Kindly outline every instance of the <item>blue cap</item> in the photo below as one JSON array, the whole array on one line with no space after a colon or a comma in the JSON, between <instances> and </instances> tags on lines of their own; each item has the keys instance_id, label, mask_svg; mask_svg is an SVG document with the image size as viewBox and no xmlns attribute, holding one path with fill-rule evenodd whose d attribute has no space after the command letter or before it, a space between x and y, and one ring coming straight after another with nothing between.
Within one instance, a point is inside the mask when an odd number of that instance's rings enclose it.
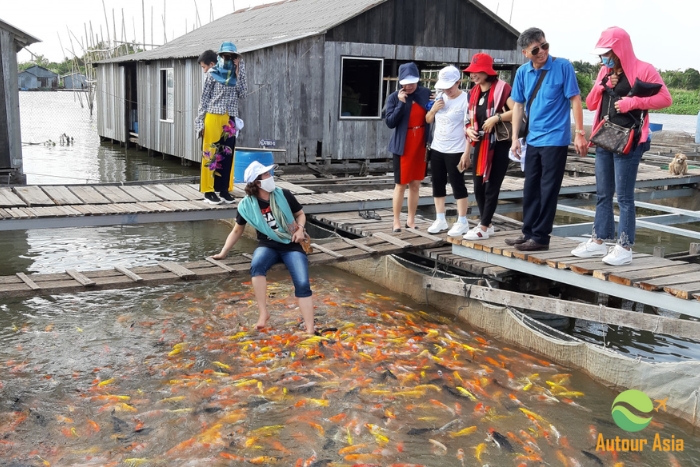
<instances>
[{"instance_id":1,"label":"blue cap","mask_svg":"<svg viewBox=\"0 0 700 467\"><path fill-rule=\"evenodd\" d=\"M238 54L236 46L231 42L226 41L222 43L218 52L218 54L227 53Z\"/></svg>"}]
</instances>

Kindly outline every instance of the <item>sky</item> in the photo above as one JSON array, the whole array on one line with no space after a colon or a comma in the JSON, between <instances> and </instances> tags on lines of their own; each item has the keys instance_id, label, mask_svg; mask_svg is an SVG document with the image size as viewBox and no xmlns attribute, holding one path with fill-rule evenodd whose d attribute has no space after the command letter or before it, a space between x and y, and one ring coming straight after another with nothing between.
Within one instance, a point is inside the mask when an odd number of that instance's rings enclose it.
<instances>
[{"instance_id":1,"label":"sky","mask_svg":"<svg viewBox=\"0 0 700 467\"><path fill-rule=\"evenodd\" d=\"M534 26L543 30L551 46L550 53L555 56L595 63L598 58L591 53L600 34L607 27L618 26L628 30L637 56L663 70L700 69L700 54L697 50L697 17L690 11L697 8L695 0L588 0L584 2L571 0L481 0L482 4L489 8L519 31ZM34 53L44 55L52 61L60 61L71 56L70 38L77 54L81 55L77 40L84 37L85 26L92 22L93 32L106 34L105 9L110 32L113 36L113 10L117 31L117 40L122 40L122 16L127 41L143 42L142 5L145 5L146 41L151 44L151 34L156 45L164 43L163 16L165 10L165 34L169 40L191 31L199 15L200 24L208 23L212 15L215 20L231 12L272 1L255 0L32 0L29 4L12 0L1 0L0 19L42 40L28 48ZM31 60L31 55L23 50L18 57L20 62Z\"/></svg>"}]
</instances>

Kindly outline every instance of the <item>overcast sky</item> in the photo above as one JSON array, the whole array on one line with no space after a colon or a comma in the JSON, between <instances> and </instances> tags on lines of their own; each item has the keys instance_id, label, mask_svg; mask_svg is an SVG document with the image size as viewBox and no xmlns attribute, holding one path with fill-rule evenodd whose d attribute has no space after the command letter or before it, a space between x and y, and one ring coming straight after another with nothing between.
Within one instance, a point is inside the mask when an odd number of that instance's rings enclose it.
<instances>
[{"instance_id":1,"label":"overcast sky","mask_svg":"<svg viewBox=\"0 0 700 467\"><path fill-rule=\"evenodd\" d=\"M569 0L482 0L482 3L521 31L533 25L543 29L551 45L550 54L574 60L597 61L597 57L590 54L602 30L613 25L625 28L631 36L637 56L663 70L694 68L700 70L700 54L697 50L698 38L697 13L691 13L697 8L695 0L588 0L584 2ZM79 40L84 37L85 26L92 22L93 31L99 34L100 26L106 37L105 14L101 0L32 0L28 3L14 0L1 0L0 19L44 41L29 47L33 53L46 55L51 61L60 61L71 53L62 51L59 42L59 36L64 48L70 50L69 29ZM215 20L237 9L272 2L260 0L143 0L145 4L146 42L151 42L151 21L153 20L153 42L163 44L163 16L165 4L166 35L169 40L191 31L197 16L197 4L201 25L210 21L210 5ZM143 41L142 0L102 0L106 8L110 32L113 36L112 10L117 27L117 41L122 39L122 9L127 40ZM24 50L19 56L20 61L30 61L30 55ZM81 54L73 37L76 53Z\"/></svg>"}]
</instances>

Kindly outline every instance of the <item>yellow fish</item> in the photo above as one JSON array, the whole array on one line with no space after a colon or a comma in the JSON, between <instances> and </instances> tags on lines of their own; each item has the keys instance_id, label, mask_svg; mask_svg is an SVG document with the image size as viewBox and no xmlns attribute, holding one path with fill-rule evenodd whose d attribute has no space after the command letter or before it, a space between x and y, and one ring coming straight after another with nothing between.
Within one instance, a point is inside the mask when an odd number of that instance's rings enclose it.
<instances>
[{"instance_id":1,"label":"yellow fish","mask_svg":"<svg viewBox=\"0 0 700 467\"><path fill-rule=\"evenodd\" d=\"M526 416L531 417L539 421L544 422L545 420L539 415L527 409L520 407L519 410L523 412Z\"/></svg>"},{"instance_id":2,"label":"yellow fish","mask_svg":"<svg viewBox=\"0 0 700 467\"><path fill-rule=\"evenodd\" d=\"M172 350L168 354L168 356L173 356L178 354L186 347L187 343L183 342L184 343L179 343L174 345Z\"/></svg>"},{"instance_id":3,"label":"yellow fish","mask_svg":"<svg viewBox=\"0 0 700 467\"><path fill-rule=\"evenodd\" d=\"M130 466L138 466L149 462L149 459L145 458L129 458L124 460L124 463Z\"/></svg>"},{"instance_id":4,"label":"yellow fish","mask_svg":"<svg viewBox=\"0 0 700 467\"><path fill-rule=\"evenodd\" d=\"M211 363L218 367L224 369L229 370L232 368L228 365L218 361L215 361Z\"/></svg>"},{"instance_id":5,"label":"yellow fish","mask_svg":"<svg viewBox=\"0 0 700 467\"><path fill-rule=\"evenodd\" d=\"M164 402L162 403L169 402L178 402L183 400L187 397L183 396L175 396L177 397L164 398L157 402Z\"/></svg>"},{"instance_id":6,"label":"yellow fish","mask_svg":"<svg viewBox=\"0 0 700 467\"><path fill-rule=\"evenodd\" d=\"M485 443L481 443L475 447L475 455L476 459L480 462L482 462L481 457L485 450L486 452L486 447L487 447Z\"/></svg>"},{"instance_id":7,"label":"yellow fish","mask_svg":"<svg viewBox=\"0 0 700 467\"><path fill-rule=\"evenodd\" d=\"M465 397L466 397L473 401L476 401L477 399L473 394L464 388L460 386L457 386L456 388L460 393L462 395Z\"/></svg>"},{"instance_id":8,"label":"yellow fish","mask_svg":"<svg viewBox=\"0 0 700 467\"><path fill-rule=\"evenodd\" d=\"M98 383L98 387L102 387L106 386L115 382L116 380L115 378L111 378L106 380L105 380Z\"/></svg>"},{"instance_id":9,"label":"yellow fish","mask_svg":"<svg viewBox=\"0 0 700 467\"><path fill-rule=\"evenodd\" d=\"M474 433L477 429L477 427L475 426L471 426L456 432L451 432L450 431L449 436L453 438L457 437L464 436Z\"/></svg>"},{"instance_id":10,"label":"yellow fish","mask_svg":"<svg viewBox=\"0 0 700 467\"><path fill-rule=\"evenodd\" d=\"M265 436L271 436L281 430L285 428L285 425L269 425L271 426L266 426L255 429L251 433L256 435Z\"/></svg>"}]
</instances>

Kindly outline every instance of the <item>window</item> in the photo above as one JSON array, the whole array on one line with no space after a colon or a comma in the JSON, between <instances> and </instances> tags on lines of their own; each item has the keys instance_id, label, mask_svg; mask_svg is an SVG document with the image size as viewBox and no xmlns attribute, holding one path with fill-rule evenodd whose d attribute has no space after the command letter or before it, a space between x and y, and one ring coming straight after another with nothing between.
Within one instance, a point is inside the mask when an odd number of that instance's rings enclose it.
<instances>
[{"instance_id":1,"label":"window","mask_svg":"<svg viewBox=\"0 0 700 467\"><path fill-rule=\"evenodd\" d=\"M341 95L340 118L345 119L368 119L381 118L381 102L383 83L383 59L342 57L341 66Z\"/></svg>"},{"instance_id":2,"label":"window","mask_svg":"<svg viewBox=\"0 0 700 467\"><path fill-rule=\"evenodd\" d=\"M161 106L160 119L166 121L173 121L174 117L174 72L172 68L160 70L160 100Z\"/></svg>"}]
</instances>

